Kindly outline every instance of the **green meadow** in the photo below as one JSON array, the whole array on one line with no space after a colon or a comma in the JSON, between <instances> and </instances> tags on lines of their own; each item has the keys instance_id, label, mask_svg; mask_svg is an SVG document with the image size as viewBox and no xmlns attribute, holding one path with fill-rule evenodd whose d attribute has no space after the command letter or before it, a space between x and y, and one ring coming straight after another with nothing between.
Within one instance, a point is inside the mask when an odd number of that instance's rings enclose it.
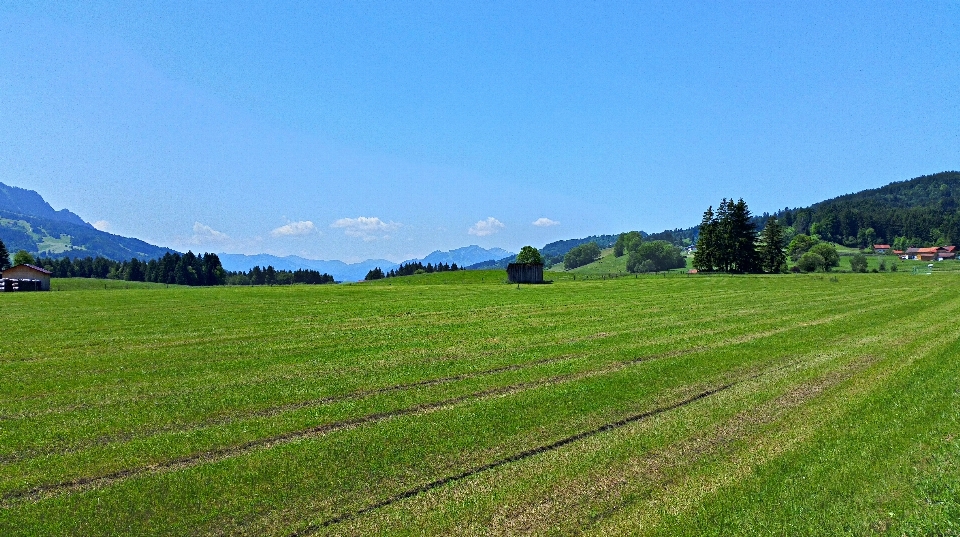
<instances>
[{"instance_id":1,"label":"green meadow","mask_svg":"<svg viewBox=\"0 0 960 537\"><path fill-rule=\"evenodd\" d=\"M912 275L904 263L898 273L759 276L628 276L612 279L548 271L549 285L508 285L503 270L439 273L345 285L196 288L56 279L53 293L0 293L3 322L0 359L0 535L507 535L960 535L960 272Z\"/></svg>"}]
</instances>

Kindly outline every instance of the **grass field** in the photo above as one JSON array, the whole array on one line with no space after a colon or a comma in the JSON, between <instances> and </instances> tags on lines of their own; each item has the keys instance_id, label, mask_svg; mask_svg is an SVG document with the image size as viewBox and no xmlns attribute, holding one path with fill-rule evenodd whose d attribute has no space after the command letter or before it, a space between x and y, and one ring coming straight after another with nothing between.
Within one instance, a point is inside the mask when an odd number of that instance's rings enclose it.
<instances>
[{"instance_id":1,"label":"grass field","mask_svg":"<svg viewBox=\"0 0 960 537\"><path fill-rule=\"evenodd\" d=\"M216 288L154 287L90 288L64 281L61 292L0 294L4 323L0 350L0 535L317 535L421 534L862 535L960 535L960 328L960 274L867 274L579 279L557 273L553 285L505 286L502 270L435 274L350 285Z\"/></svg>"}]
</instances>

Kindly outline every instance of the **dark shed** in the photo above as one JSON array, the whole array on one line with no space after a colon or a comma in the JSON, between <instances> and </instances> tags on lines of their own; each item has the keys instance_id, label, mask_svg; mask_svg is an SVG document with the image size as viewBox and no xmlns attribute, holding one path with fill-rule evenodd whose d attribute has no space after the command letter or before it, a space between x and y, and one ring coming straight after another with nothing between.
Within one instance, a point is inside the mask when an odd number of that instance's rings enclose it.
<instances>
[{"instance_id":1,"label":"dark shed","mask_svg":"<svg viewBox=\"0 0 960 537\"><path fill-rule=\"evenodd\" d=\"M511 283L543 283L543 264L525 263L510 263L507 268L508 278Z\"/></svg>"}]
</instances>

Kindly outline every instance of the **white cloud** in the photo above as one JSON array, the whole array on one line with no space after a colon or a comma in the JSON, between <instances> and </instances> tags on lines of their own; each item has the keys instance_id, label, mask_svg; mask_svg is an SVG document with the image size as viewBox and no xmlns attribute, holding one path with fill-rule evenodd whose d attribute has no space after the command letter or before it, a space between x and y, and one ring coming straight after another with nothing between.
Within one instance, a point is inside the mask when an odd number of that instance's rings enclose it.
<instances>
[{"instance_id":1,"label":"white cloud","mask_svg":"<svg viewBox=\"0 0 960 537\"><path fill-rule=\"evenodd\" d=\"M384 222L378 217L361 217L355 218L343 218L336 221L330 226L334 228L342 228L347 236L359 238L367 242L380 239L389 239L390 237L388 233L400 227L401 223L389 222Z\"/></svg>"},{"instance_id":2,"label":"white cloud","mask_svg":"<svg viewBox=\"0 0 960 537\"><path fill-rule=\"evenodd\" d=\"M560 222L552 220L548 218L541 217L532 223L532 225L540 227L547 227L560 225Z\"/></svg>"},{"instance_id":3,"label":"white cloud","mask_svg":"<svg viewBox=\"0 0 960 537\"><path fill-rule=\"evenodd\" d=\"M493 217L489 217L485 220L479 221L468 229L468 234L481 237L494 234L506 227L503 223Z\"/></svg>"},{"instance_id":4,"label":"white cloud","mask_svg":"<svg viewBox=\"0 0 960 537\"><path fill-rule=\"evenodd\" d=\"M311 233L316 229L312 221L296 221L279 227L271 231L271 235L275 237L290 236L298 236L307 235Z\"/></svg>"},{"instance_id":5,"label":"white cloud","mask_svg":"<svg viewBox=\"0 0 960 537\"><path fill-rule=\"evenodd\" d=\"M194 234L191 240L191 242L195 244L216 243L222 243L230 241L230 237L224 233L216 230L207 225L203 224L199 222L195 222L193 229Z\"/></svg>"},{"instance_id":6,"label":"white cloud","mask_svg":"<svg viewBox=\"0 0 960 537\"><path fill-rule=\"evenodd\" d=\"M92 223L93 227L98 230L106 232L110 230L111 226L109 222L105 220L99 220Z\"/></svg>"}]
</instances>

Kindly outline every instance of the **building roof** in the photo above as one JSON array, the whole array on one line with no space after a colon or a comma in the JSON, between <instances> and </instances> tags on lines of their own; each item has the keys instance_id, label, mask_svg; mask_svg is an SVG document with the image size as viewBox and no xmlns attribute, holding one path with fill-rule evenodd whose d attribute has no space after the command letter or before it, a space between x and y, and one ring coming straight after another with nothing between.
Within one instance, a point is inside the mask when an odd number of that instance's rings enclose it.
<instances>
[{"instance_id":1,"label":"building roof","mask_svg":"<svg viewBox=\"0 0 960 537\"><path fill-rule=\"evenodd\" d=\"M939 249L938 247L928 247L926 248L921 248L917 249L917 253L938 253Z\"/></svg>"},{"instance_id":2,"label":"building roof","mask_svg":"<svg viewBox=\"0 0 960 537\"><path fill-rule=\"evenodd\" d=\"M953 252L956 250L956 246L944 246L940 249L947 251L948 252Z\"/></svg>"},{"instance_id":3,"label":"building roof","mask_svg":"<svg viewBox=\"0 0 960 537\"><path fill-rule=\"evenodd\" d=\"M902 250L893 250L893 253L896 254L902 254L905 252Z\"/></svg>"},{"instance_id":4,"label":"building roof","mask_svg":"<svg viewBox=\"0 0 960 537\"><path fill-rule=\"evenodd\" d=\"M34 265L28 264L21 264L10 268L3 272L11 271L18 268L23 267L30 269L34 271L39 272L45 275L52 275L52 272L46 270L40 267Z\"/></svg>"},{"instance_id":5,"label":"building roof","mask_svg":"<svg viewBox=\"0 0 960 537\"><path fill-rule=\"evenodd\" d=\"M890 245L882 244L877 244L873 245L874 250L875 249L890 249L891 247Z\"/></svg>"}]
</instances>

